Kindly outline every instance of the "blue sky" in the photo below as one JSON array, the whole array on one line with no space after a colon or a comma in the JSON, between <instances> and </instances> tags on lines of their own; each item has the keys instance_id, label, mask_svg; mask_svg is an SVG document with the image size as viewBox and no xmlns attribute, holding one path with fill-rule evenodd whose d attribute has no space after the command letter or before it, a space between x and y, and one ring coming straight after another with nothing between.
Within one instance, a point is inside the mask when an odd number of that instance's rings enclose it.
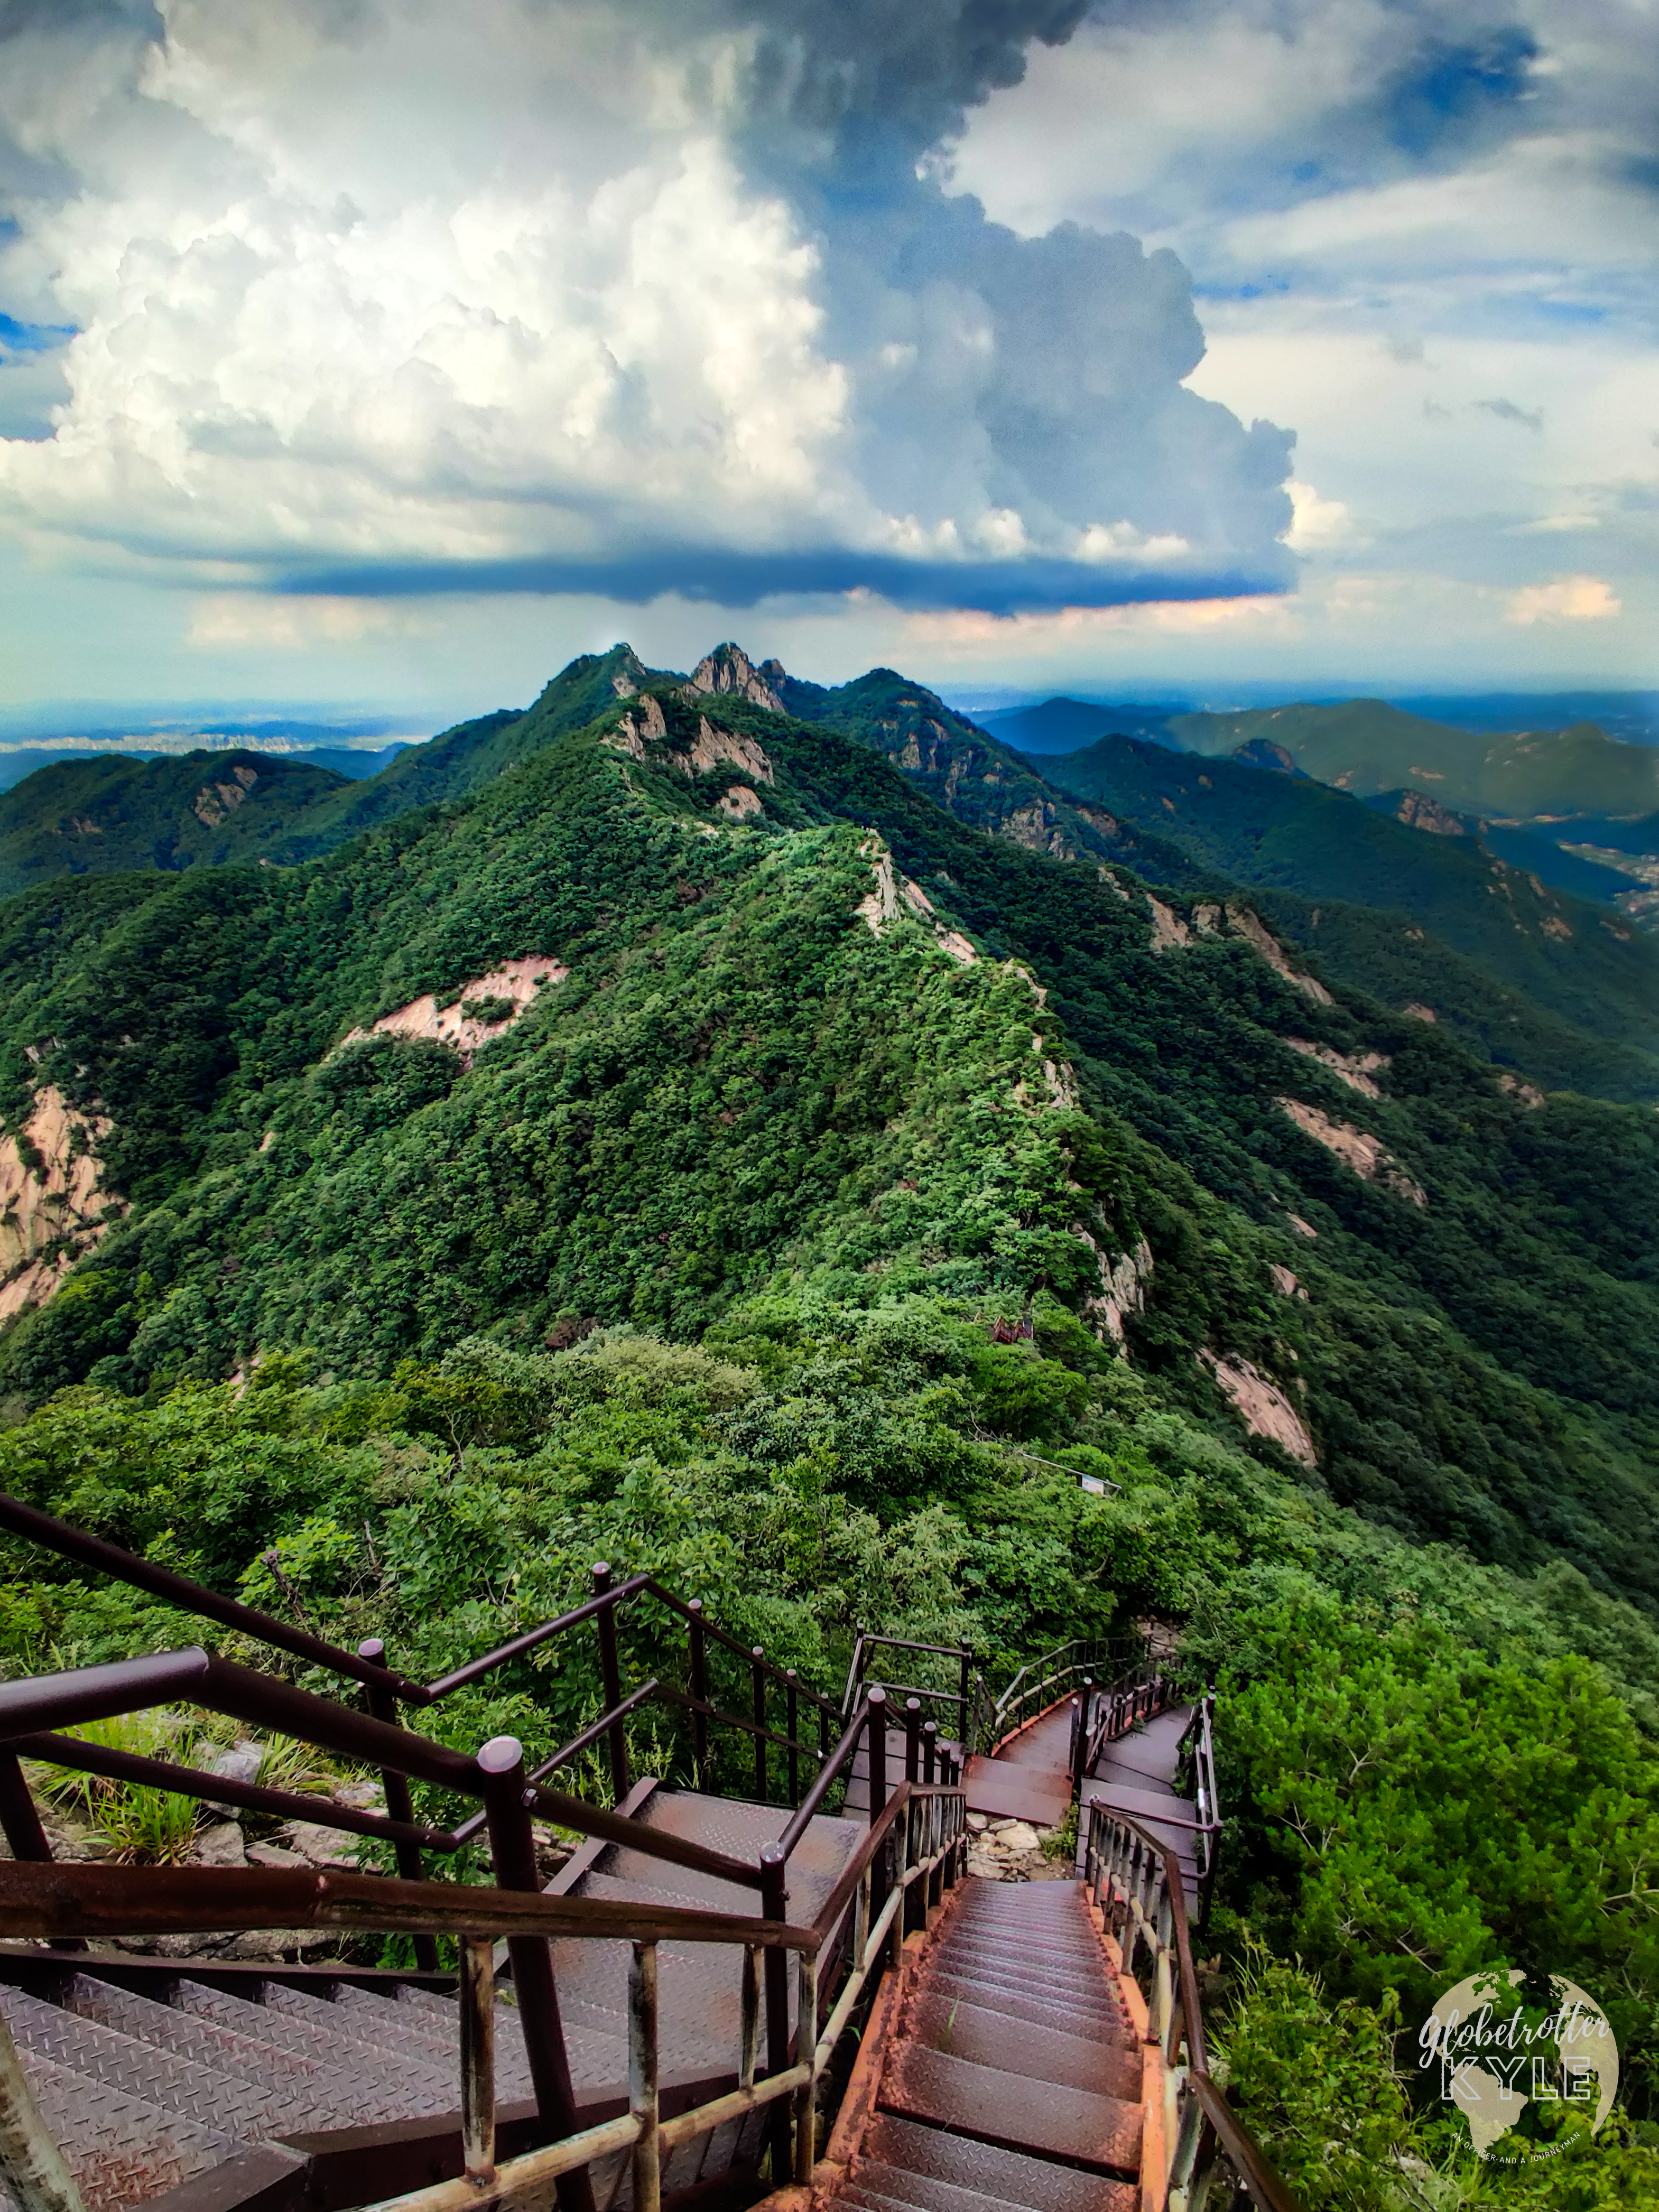
<instances>
[{"instance_id":1,"label":"blue sky","mask_svg":"<svg viewBox=\"0 0 1659 2212\"><path fill-rule=\"evenodd\" d=\"M887 659L943 685L1111 690L1236 680L1300 689L1652 684L1659 598L1659 357L1655 327L1659 24L1648 1L1102 0L481 0L463 12L392 0L5 0L0 21L0 702L253 696L392 708L416 725L525 696L568 654L628 636L652 659L685 663L724 634L824 678Z\"/></svg>"}]
</instances>

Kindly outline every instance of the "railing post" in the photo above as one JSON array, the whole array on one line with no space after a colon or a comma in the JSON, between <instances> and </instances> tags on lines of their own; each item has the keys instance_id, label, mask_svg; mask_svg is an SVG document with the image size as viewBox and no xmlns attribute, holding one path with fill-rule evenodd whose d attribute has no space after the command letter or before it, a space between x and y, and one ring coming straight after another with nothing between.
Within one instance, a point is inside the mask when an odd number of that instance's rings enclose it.
<instances>
[{"instance_id":1,"label":"railing post","mask_svg":"<svg viewBox=\"0 0 1659 2212\"><path fill-rule=\"evenodd\" d=\"M929 1720L922 1727L922 1780L931 1786L935 1782L938 1755L938 1723Z\"/></svg>"},{"instance_id":2,"label":"railing post","mask_svg":"<svg viewBox=\"0 0 1659 2212\"><path fill-rule=\"evenodd\" d=\"M890 1829L894 1852L893 1883L899 1891L899 1901L890 1924L888 1938L889 1964L896 1973L902 1962L902 1948L912 1905L911 1888L904 1887L904 1878L912 1862L911 1833L915 1802L907 1796Z\"/></svg>"},{"instance_id":3,"label":"railing post","mask_svg":"<svg viewBox=\"0 0 1659 2212\"><path fill-rule=\"evenodd\" d=\"M868 1772L869 1824L874 1827L887 1803L886 1692L878 1687L870 1691L867 1702L866 1753ZM872 1862L873 1874L871 1905L872 1920L878 1917L887 1898L886 1852L884 1847Z\"/></svg>"},{"instance_id":4,"label":"railing post","mask_svg":"<svg viewBox=\"0 0 1659 2212\"><path fill-rule=\"evenodd\" d=\"M870 1692L868 1702L868 1720L866 1741L869 1788L869 1820L873 1826L887 1803L886 1715L886 1692L878 1687Z\"/></svg>"},{"instance_id":5,"label":"railing post","mask_svg":"<svg viewBox=\"0 0 1659 2212\"><path fill-rule=\"evenodd\" d=\"M763 1646L757 1645L751 1649L751 1717L756 1731L754 1737L754 1790L756 1802L763 1805L767 1801L768 1778L767 1744L764 1734L766 1711L766 1684Z\"/></svg>"},{"instance_id":6,"label":"railing post","mask_svg":"<svg viewBox=\"0 0 1659 2212\"><path fill-rule=\"evenodd\" d=\"M798 1733L799 1723L798 1672L792 1668L786 1670L787 1698L787 1717L786 1731L788 1740L787 1760L788 1802L797 1808L800 1801Z\"/></svg>"},{"instance_id":7,"label":"railing post","mask_svg":"<svg viewBox=\"0 0 1659 2212\"><path fill-rule=\"evenodd\" d=\"M415 1816L407 1777L390 1770L381 1770L381 1782L386 1811L392 1819L413 1823ZM391 1725L398 1725L398 1701L390 1686L366 1685L365 1699L371 1717ZM395 1862L399 1878L418 1881L424 1879L423 1860L419 1846L410 1842L399 1842L393 1845ZM414 1955L419 1970L428 1973L438 1970L439 1956L436 1941L430 1934L420 1933L413 1937ZM390 1674L383 1639L373 1637L358 1644L358 1656L374 1667Z\"/></svg>"},{"instance_id":8,"label":"railing post","mask_svg":"<svg viewBox=\"0 0 1659 2212\"><path fill-rule=\"evenodd\" d=\"M689 1656L689 1686L691 1696L702 1706L708 1702L706 1647L702 1600L691 1599L687 1608L691 1616L688 1626ZM698 1790L707 1792L709 1787L708 1733L707 1711L694 1708L692 1717L694 1770Z\"/></svg>"},{"instance_id":9,"label":"railing post","mask_svg":"<svg viewBox=\"0 0 1659 2212\"><path fill-rule=\"evenodd\" d=\"M659 2130L658 1968L657 1947L655 1942L635 1942L629 1990L629 2100L630 2114L640 2124L632 2154L634 2212L659 2212L661 2169Z\"/></svg>"},{"instance_id":10,"label":"railing post","mask_svg":"<svg viewBox=\"0 0 1659 2212\"><path fill-rule=\"evenodd\" d=\"M787 1956L777 1946L767 1946L764 1964L767 2036L767 2070L769 2076L787 2071L789 2064L789 2027L787 2014ZM768 1844L760 1852L762 1917L781 1923L787 1919L787 1865L779 1845ZM774 2188L782 2187L790 2167L790 2113L787 2100L775 2100L769 2116L768 2134L771 2154L771 2176Z\"/></svg>"},{"instance_id":11,"label":"railing post","mask_svg":"<svg viewBox=\"0 0 1659 2212\"><path fill-rule=\"evenodd\" d=\"M810 2186L816 2154L816 2053L818 2007L817 1999L818 1963L816 1955L803 1952L799 1957L796 2047L798 2063L805 2062L814 2069L794 2094L794 2182L802 2186Z\"/></svg>"},{"instance_id":12,"label":"railing post","mask_svg":"<svg viewBox=\"0 0 1659 2212\"><path fill-rule=\"evenodd\" d=\"M548 1942L541 1937L509 1937L508 1948L518 2008L543 2131L550 2142L575 2133L577 2114ZM477 1760L485 1805L496 1885L501 1888L534 1893L539 1890L521 1744L515 1738L495 1737L480 1749ZM585 2168L559 2178L557 2191L562 2212L594 2212L591 2178Z\"/></svg>"},{"instance_id":13,"label":"railing post","mask_svg":"<svg viewBox=\"0 0 1659 2212\"><path fill-rule=\"evenodd\" d=\"M1073 1792L1079 1796L1088 1769L1090 1720L1094 1686L1091 1679L1085 1677L1082 1685L1078 1706L1078 1721L1073 1747Z\"/></svg>"},{"instance_id":14,"label":"railing post","mask_svg":"<svg viewBox=\"0 0 1659 2212\"><path fill-rule=\"evenodd\" d=\"M14 1860L32 1863L51 1863L54 1856L18 1757L8 1748L0 1745L0 1826ZM51 1940L49 1948L59 1951L81 1951L88 1948L80 1938L62 1937Z\"/></svg>"},{"instance_id":15,"label":"railing post","mask_svg":"<svg viewBox=\"0 0 1659 2212\"><path fill-rule=\"evenodd\" d=\"M496 2114L495 2063L495 1993L493 1943L487 1938L464 1935L459 1940L459 1985L462 2136L465 2179L483 2191L494 2182Z\"/></svg>"},{"instance_id":16,"label":"railing post","mask_svg":"<svg viewBox=\"0 0 1659 2212\"><path fill-rule=\"evenodd\" d=\"M614 1605L606 1605L596 1615L603 1690L607 1711L614 1709L623 1698ZM611 1775L616 1803L621 1806L630 1787L625 1721L620 1718L612 1723L609 1731ZM608 1562L595 1562L592 1573L594 1596L603 1596L612 1586L612 1571Z\"/></svg>"},{"instance_id":17,"label":"railing post","mask_svg":"<svg viewBox=\"0 0 1659 2212\"><path fill-rule=\"evenodd\" d=\"M738 2087L746 2089L753 2086L757 2062L762 1984L762 1945L744 1945L740 1996L740 2039L738 2072Z\"/></svg>"},{"instance_id":18,"label":"railing post","mask_svg":"<svg viewBox=\"0 0 1659 2212\"><path fill-rule=\"evenodd\" d=\"M911 1696L905 1702L905 1778L914 1784L920 1779L921 1729L921 1703L919 1698Z\"/></svg>"}]
</instances>

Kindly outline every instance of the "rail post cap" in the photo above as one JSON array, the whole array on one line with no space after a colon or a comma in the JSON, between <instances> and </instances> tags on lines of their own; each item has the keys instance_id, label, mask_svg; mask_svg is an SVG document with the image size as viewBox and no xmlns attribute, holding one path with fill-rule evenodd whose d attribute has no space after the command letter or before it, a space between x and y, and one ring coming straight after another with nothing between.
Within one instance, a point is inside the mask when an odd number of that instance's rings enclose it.
<instances>
[{"instance_id":1,"label":"rail post cap","mask_svg":"<svg viewBox=\"0 0 1659 2212\"><path fill-rule=\"evenodd\" d=\"M921 1711L921 1701L919 1698L912 1696L906 1698L905 1709L907 1712Z\"/></svg>"},{"instance_id":2,"label":"rail post cap","mask_svg":"<svg viewBox=\"0 0 1659 2212\"><path fill-rule=\"evenodd\" d=\"M756 1660L763 1660L765 1656L763 1645L759 1644L751 1647L751 1657Z\"/></svg>"},{"instance_id":3,"label":"rail post cap","mask_svg":"<svg viewBox=\"0 0 1659 2212\"><path fill-rule=\"evenodd\" d=\"M693 1613L701 1613L704 1608L704 1601L700 1598L694 1598L687 1601L687 1610Z\"/></svg>"},{"instance_id":4,"label":"rail post cap","mask_svg":"<svg viewBox=\"0 0 1659 2212\"><path fill-rule=\"evenodd\" d=\"M605 1559L593 1563L591 1571L594 1577L609 1575L611 1571L610 1563Z\"/></svg>"},{"instance_id":5,"label":"rail post cap","mask_svg":"<svg viewBox=\"0 0 1659 2212\"><path fill-rule=\"evenodd\" d=\"M871 1689L868 1694L868 1702L872 1706L884 1707L887 1702L887 1694L884 1689L878 1686Z\"/></svg>"},{"instance_id":6,"label":"rail post cap","mask_svg":"<svg viewBox=\"0 0 1659 2212\"><path fill-rule=\"evenodd\" d=\"M522 1765L524 1755L521 1741L509 1735L501 1735L491 1739L482 1747L477 1755L477 1764L484 1773L494 1776L507 1775Z\"/></svg>"},{"instance_id":7,"label":"rail post cap","mask_svg":"<svg viewBox=\"0 0 1659 2212\"><path fill-rule=\"evenodd\" d=\"M787 1863L787 1855L780 1844L775 1841L762 1847L759 1856L761 1864L768 1866Z\"/></svg>"},{"instance_id":8,"label":"rail post cap","mask_svg":"<svg viewBox=\"0 0 1659 2212\"><path fill-rule=\"evenodd\" d=\"M372 1663L380 1663L384 1662L386 1648L383 1638L373 1637L360 1641L356 1652L360 1657Z\"/></svg>"}]
</instances>

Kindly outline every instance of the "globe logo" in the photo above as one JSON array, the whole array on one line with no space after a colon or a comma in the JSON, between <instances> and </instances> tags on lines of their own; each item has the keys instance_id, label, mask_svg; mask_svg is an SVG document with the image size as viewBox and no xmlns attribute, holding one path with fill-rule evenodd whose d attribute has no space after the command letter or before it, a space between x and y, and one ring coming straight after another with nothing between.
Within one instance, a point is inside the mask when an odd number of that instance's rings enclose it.
<instances>
[{"instance_id":1,"label":"globe logo","mask_svg":"<svg viewBox=\"0 0 1659 2212\"><path fill-rule=\"evenodd\" d=\"M1614 2102L1620 2075L1620 2056L1613 2031L1602 2009L1585 1991L1565 1978L1550 1977L1548 2006L1526 2002L1522 1972L1488 1970L1465 1978L1440 1996L1419 2033L1419 2065L1431 2075L1439 2097L1465 2114L1476 2154L1506 2163L1555 2154L1556 2145L1516 2143L1497 2150L1530 2106L1575 2107L1589 2118L1592 2133L1604 2122Z\"/></svg>"}]
</instances>

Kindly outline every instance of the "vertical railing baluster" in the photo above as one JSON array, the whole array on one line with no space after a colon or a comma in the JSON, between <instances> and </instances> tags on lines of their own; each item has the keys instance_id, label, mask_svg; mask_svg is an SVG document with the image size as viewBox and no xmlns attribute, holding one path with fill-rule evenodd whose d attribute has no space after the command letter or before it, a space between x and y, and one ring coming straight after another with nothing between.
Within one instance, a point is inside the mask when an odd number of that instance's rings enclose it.
<instances>
[{"instance_id":1,"label":"vertical railing baluster","mask_svg":"<svg viewBox=\"0 0 1659 2212\"><path fill-rule=\"evenodd\" d=\"M818 1962L816 1955L804 1952L799 1956L796 2041L797 2063L806 2063L812 2070L794 2094L794 2182L803 2186L810 2185L816 2154L816 2112Z\"/></svg>"},{"instance_id":2,"label":"vertical railing baluster","mask_svg":"<svg viewBox=\"0 0 1659 2212\"><path fill-rule=\"evenodd\" d=\"M613 1711L623 1697L614 1603L604 1606L596 1617L605 1710ZM610 1757L616 1804L622 1805L630 1787L625 1721L620 1717L612 1722L609 1730ZM592 1571L593 1594L600 1597L611 1590L613 1577L609 1563L595 1563Z\"/></svg>"},{"instance_id":3,"label":"vertical railing baluster","mask_svg":"<svg viewBox=\"0 0 1659 2212\"><path fill-rule=\"evenodd\" d=\"M935 1784L938 1753L938 1723L931 1720L924 1724L922 1734L922 1779L929 1785Z\"/></svg>"},{"instance_id":4,"label":"vertical railing baluster","mask_svg":"<svg viewBox=\"0 0 1659 2212\"><path fill-rule=\"evenodd\" d=\"M381 1783L386 1813L391 1819L413 1824L415 1816L408 1778L401 1773L382 1769ZM392 1726L398 1725L398 1700L389 1684L365 1686L365 1700L371 1717ZM423 1858L418 1844L401 1840L393 1846L395 1864L400 1879L419 1881L424 1879ZM428 1933L416 1933L412 1941L416 1967L426 1973L438 1971L439 1954L435 1939ZM373 1637L358 1644L358 1656L391 1677L383 1639Z\"/></svg>"},{"instance_id":5,"label":"vertical railing baluster","mask_svg":"<svg viewBox=\"0 0 1659 2212\"><path fill-rule=\"evenodd\" d=\"M799 1680L797 1670L792 1668L786 1670L786 1732L788 1741L787 1760L788 1801L793 1807L799 1807L801 1796L799 1767Z\"/></svg>"},{"instance_id":6,"label":"vertical railing baluster","mask_svg":"<svg viewBox=\"0 0 1659 2212\"><path fill-rule=\"evenodd\" d=\"M767 2037L767 2071L772 2076L787 2071L789 2063L787 1954L775 1945L766 1946L764 1965ZM760 1854L762 1917L778 1923L787 1920L787 1867L781 1848L775 1844L763 1846ZM771 2176L774 2188L782 2187L790 2166L790 2113L787 2100L777 2099L769 2110L768 2131L771 2154Z\"/></svg>"},{"instance_id":7,"label":"vertical railing baluster","mask_svg":"<svg viewBox=\"0 0 1659 2212\"><path fill-rule=\"evenodd\" d=\"M904 1711L905 1744L905 1778L913 1784L920 1778L921 1734L921 1700L916 1697L908 1697L906 1701Z\"/></svg>"},{"instance_id":8,"label":"vertical railing baluster","mask_svg":"<svg viewBox=\"0 0 1659 2212\"><path fill-rule=\"evenodd\" d=\"M466 2180L483 2190L494 2181L496 2115L495 2060L495 1998L494 1948L489 1938L463 1935L459 1939L459 1976L461 2102L464 2170Z\"/></svg>"},{"instance_id":9,"label":"vertical railing baluster","mask_svg":"<svg viewBox=\"0 0 1659 2212\"><path fill-rule=\"evenodd\" d=\"M867 1863L861 1873L855 1897L853 1928L852 1972L862 1974L868 1966L868 1942L872 1915L872 1865Z\"/></svg>"},{"instance_id":10,"label":"vertical railing baluster","mask_svg":"<svg viewBox=\"0 0 1659 2212\"><path fill-rule=\"evenodd\" d=\"M689 1686L692 1698L698 1702L692 1713L693 1758L696 1789L706 1793L710 1790L708 1725L707 1711L698 1709L709 1702L702 1600L690 1600L687 1609L691 1617L688 1624Z\"/></svg>"},{"instance_id":11,"label":"vertical railing baluster","mask_svg":"<svg viewBox=\"0 0 1659 2212\"><path fill-rule=\"evenodd\" d=\"M887 1803L886 1694L879 1686L868 1692L866 1737L870 1826L875 1827ZM872 1915L878 1918L884 1905L887 1893L886 1871L887 1850L884 1848L877 1853L873 1863L876 1869L872 1902Z\"/></svg>"},{"instance_id":12,"label":"vertical railing baluster","mask_svg":"<svg viewBox=\"0 0 1659 2212\"><path fill-rule=\"evenodd\" d=\"M754 1726L754 1792L756 1802L763 1804L767 1798L768 1777L767 1747L764 1733L766 1710L766 1683L763 1646L757 1644L751 1650L751 1717Z\"/></svg>"},{"instance_id":13,"label":"vertical railing baluster","mask_svg":"<svg viewBox=\"0 0 1659 2212\"><path fill-rule=\"evenodd\" d=\"M659 2130L658 1958L655 1942L635 1942L629 1990L629 2101L630 2112L640 2130L633 2148L633 2212L659 2212L661 2171Z\"/></svg>"},{"instance_id":14,"label":"vertical railing baluster","mask_svg":"<svg viewBox=\"0 0 1659 2212\"><path fill-rule=\"evenodd\" d=\"M901 1966L909 1902L909 1891L904 1887L904 1879L911 1863L911 1819L915 1801L906 1795L891 1827L895 1858L893 1882L899 1893L899 1901L892 1915L888 1936L889 1965L896 1971Z\"/></svg>"},{"instance_id":15,"label":"vertical railing baluster","mask_svg":"<svg viewBox=\"0 0 1659 2212\"><path fill-rule=\"evenodd\" d=\"M820 1705L817 1709L819 1742L819 1759L821 1764L828 1759L830 1751L830 1712L825 1705Z\"/></svg>"},{"instance_id":16,"label":"vertical railing baluster","mask_svg":"<svg viewBox=\"0 0 1659 2212\"><path fill-rule=\"evenodd\" d=\"M508 1948L517 2006L542 2126L549 2140L558 2140L576 2131L575 2104L548 1941L541 1937L509 1937ZM539 1892L522 1747L516 1739L502 1736L485 1743L476 1757L484 1800L496 1887L515 1892ZM594 2212L592 2184L586 2168L559 2178L557 2191L562 2212Z\"/></svg>"},{"instance_id":17,"label":"vertical railing baluster","mask_svg":"<svg viewBox=\"0 0 1659 2212\"><path fill-rule=\"evenodd\" d=\"M762 1946L744 1945L742 1967L738 2087L746 2089L753 2087L757 2062L762 1983Z\"/></svg>"}]
</instances>

